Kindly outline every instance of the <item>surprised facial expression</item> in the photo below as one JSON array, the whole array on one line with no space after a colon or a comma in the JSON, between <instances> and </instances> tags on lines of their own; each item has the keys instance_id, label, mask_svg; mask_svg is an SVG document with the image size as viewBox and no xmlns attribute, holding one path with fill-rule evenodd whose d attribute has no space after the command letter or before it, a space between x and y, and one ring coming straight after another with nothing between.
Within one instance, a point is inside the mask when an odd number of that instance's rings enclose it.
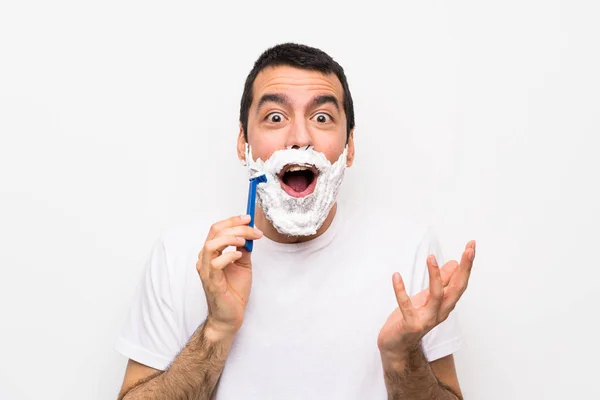
<instances>
[{"instance_id":1,"label":"surprised facial expression","mask_svg":"<svg viewBox=\"0 0 600 400\"><path fill-rule=\"evenodd\" d=\"M268 160L275 151L293 148L310 148L317 152L323 153L330 163L336 163L348 143L346 165L350 166L353 161L354 149L353 136L348 137L346 118L343 106L343 87L335 74L324 74L318 71L307 70L286 66L266 67L257 76L253 85L253 97L248 116L248 128L247 137L254 159ZM319 177L317 166L292 160L290 164L284 165L278 173L278 179L283 190L292 197L302 198L314 193ZM246 143L241 130L238 142L238 156L244 160Z\"/></svg>"}]
</instances>

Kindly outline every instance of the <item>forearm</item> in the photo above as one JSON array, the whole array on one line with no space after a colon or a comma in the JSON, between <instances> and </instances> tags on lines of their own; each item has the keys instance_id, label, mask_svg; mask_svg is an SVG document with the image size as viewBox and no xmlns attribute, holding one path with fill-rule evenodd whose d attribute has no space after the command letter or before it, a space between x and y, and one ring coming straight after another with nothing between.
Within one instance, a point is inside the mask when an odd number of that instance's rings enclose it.
<instances>
[{"instance_id":1,"label":"forearm","mask_svg":"<svg viewBox=\"0 0 600 400\"><path fill-rule=\"evenodd\" d=\"M174 360L167 370L159 372L139 382L135 386L120 394L119 400L152 399L210 399L213 391L224 367L233 339L233 335L225 335L217 332L205 321L192 336L185 347Z\"/></svg>"},{"instance_id":2,"label":"forearm","mask_svg":"<svg viewBox=\"0 0 600 400\"><path fill-rule=\"evenodd\" d=\"M424 354L420 345L411 350L406 352L405 356L400 359L387 359L382 355L385 381L389 400L403 399L410 400L462 400L462 396L454 392L448 387L439 382L432 370L429 363Z\"/></svg>"}]
</instances>

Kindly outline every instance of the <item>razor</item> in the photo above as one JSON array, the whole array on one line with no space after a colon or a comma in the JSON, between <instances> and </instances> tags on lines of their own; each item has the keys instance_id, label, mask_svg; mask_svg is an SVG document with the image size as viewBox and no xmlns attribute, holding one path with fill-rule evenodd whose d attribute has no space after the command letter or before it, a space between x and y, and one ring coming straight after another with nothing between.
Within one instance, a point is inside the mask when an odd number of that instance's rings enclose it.
<instances>
[{"instance_id":1,"label":"razor","mask_svg":"<svg viewBox=\"0 0 600 400\"><path fill-rule=\"evenodd\" d=\"M258 184L267 182L266 174L263 174L249 179L249 191L248 196L247 209L246 214L250 215L251 219L249 225L250 227L254 227L254 220L256 200L256 193ZM253 248L253 240L247 240L243 247L249 252L252 252Z\"/></svg>"}]
</instances>

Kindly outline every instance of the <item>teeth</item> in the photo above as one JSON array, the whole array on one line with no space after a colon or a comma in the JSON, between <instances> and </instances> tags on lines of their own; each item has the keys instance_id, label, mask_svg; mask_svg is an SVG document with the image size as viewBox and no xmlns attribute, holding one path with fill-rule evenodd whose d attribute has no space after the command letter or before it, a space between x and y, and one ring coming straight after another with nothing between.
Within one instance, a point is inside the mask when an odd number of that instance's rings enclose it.
<instances>
[{"instance_id":1,"label":"teeth","mask_svg":"<svg viewBox=\"0 0 600 400\"><path fill-rule=\"evenodd\" d=\"M291 167L286 171L291 172L307 170L311 169L309 167L299 166L295 166Z\"/></svg>"}]
</instances>

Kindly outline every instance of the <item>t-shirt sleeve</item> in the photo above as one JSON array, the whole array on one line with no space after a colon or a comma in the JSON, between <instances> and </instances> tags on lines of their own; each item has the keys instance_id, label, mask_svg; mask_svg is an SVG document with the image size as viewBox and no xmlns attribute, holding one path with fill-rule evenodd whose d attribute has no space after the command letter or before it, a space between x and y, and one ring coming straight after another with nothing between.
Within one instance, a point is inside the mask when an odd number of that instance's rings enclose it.
<instances>
[{"instance_id":1,"label":"t-shirt sleeve","mask_svg":"<svg viewBox=\"0 0 600 400\"><path fill-rule=\"evenodd\" d=\"M454 353L466 346L465 338L460 327L456 310L450 313L448 318L430 331L422 340L424 352L427 358L430 362ZM439 267L443 266L444 262L440 244L433 230L430 227L425 234L416 254L414 269L414 280L412 285L413 291L409 295L413 295L429 287L429 276L426 262L428 255L435 254Z\"/></svg>"},{"instance_id":2,"label":"t-shirt sleeve","mask_svg":"<svg viewBox=\"0 0 600 400\"><path fill-rule=\"evenodd\" d=\"M180 350L179 337L179 329L175 321L174 310L172 305L170 272L164 243L163 239L158 239L154 245L134 297L127 320L115 344L115 350L130 359L159 370L165 370Z\"/></svg>"}]
</instances>

